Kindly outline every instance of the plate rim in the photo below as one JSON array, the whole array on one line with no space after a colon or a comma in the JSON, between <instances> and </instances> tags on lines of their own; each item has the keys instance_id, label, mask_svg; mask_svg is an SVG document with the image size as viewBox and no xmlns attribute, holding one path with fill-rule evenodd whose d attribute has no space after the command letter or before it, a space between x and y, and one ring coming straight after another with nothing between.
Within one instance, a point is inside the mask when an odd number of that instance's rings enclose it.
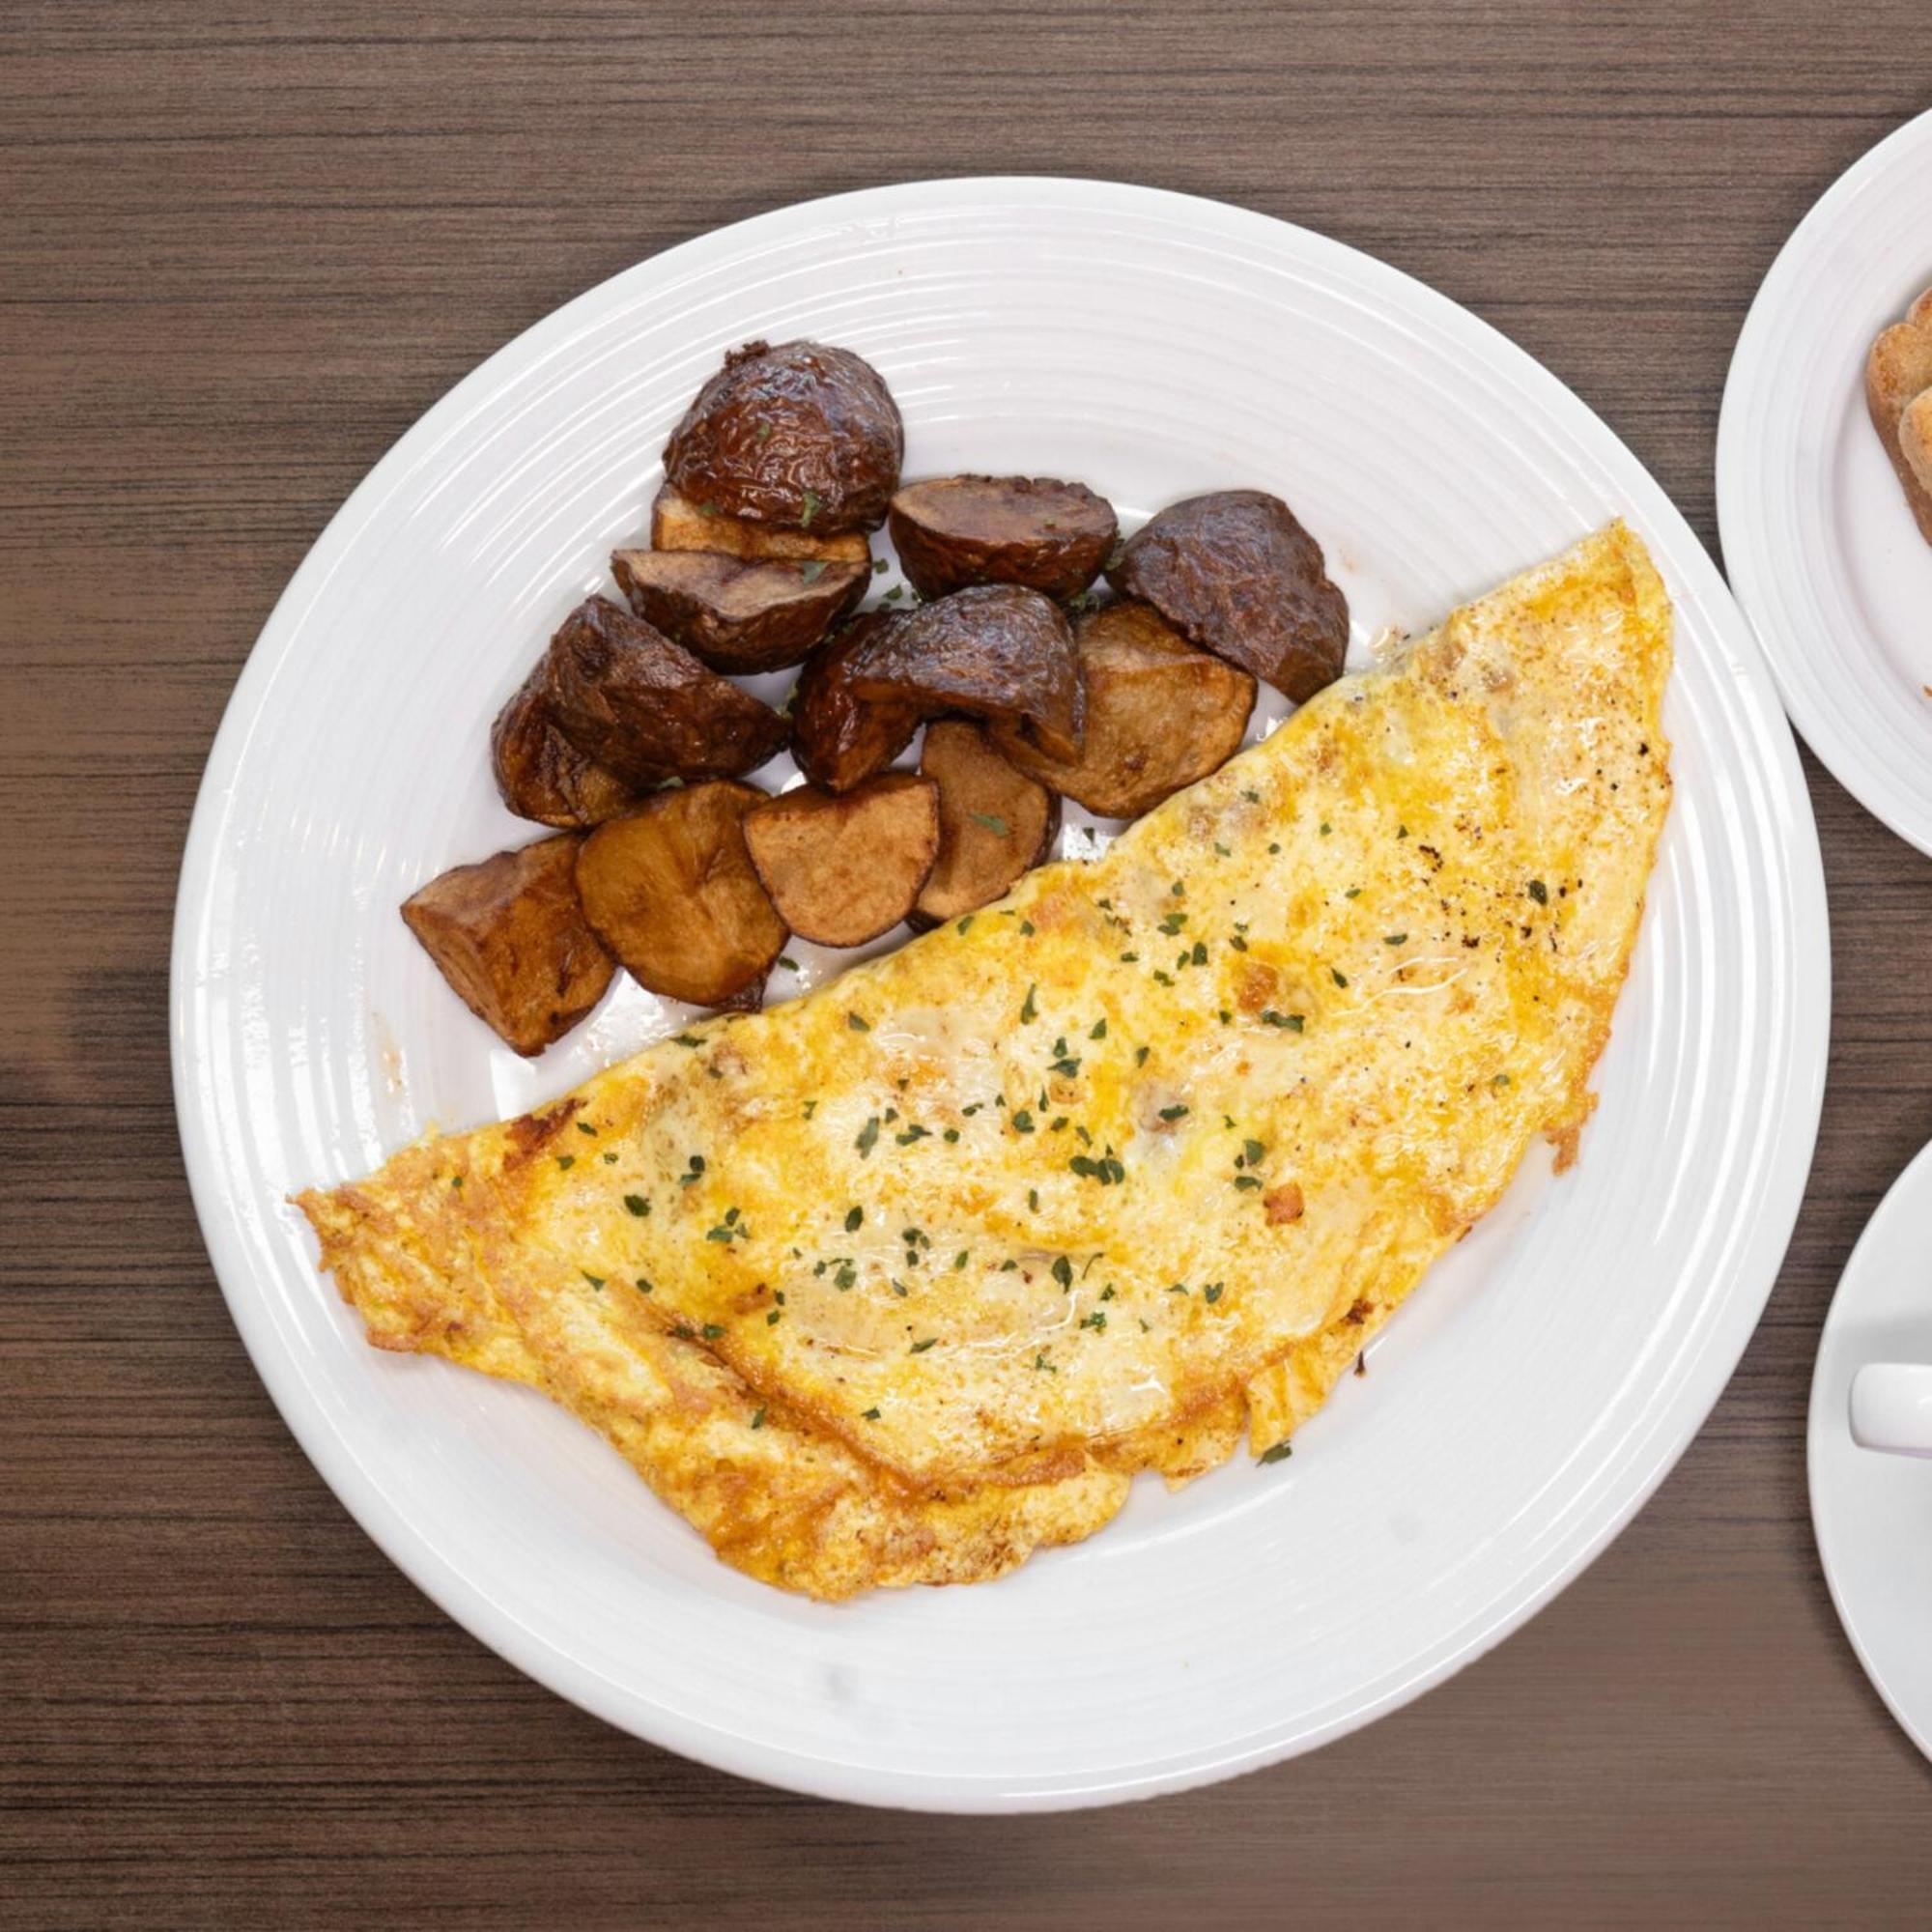
<instances>
[{"instance_id":1,"label":"plate rim","mask_svg":"<svg viewBox=\"0 0 1932 1932\"><path fill-rule=\"evenodd\" d=\"M1889 1231L1889 1223L1932 1187L1932 1141L1928 1141L1897 1174L1865 1222L1839 1275L1820 1331L1806 1409L1806 1477L1808 1512L1821 1568L1834 1613L1862 1673L1903 1733L1924 1757L1932 1761L1932 1710L1914 1717L1902 1706L1873 1655L1863 1627L1845 1594L1833 1555L1833 1529L1830 1528L1821 1467L1833 1419L1826 1406L1828 1377L1836 1366L1827 1358L1836 1350L1835 1330L1854 1280ZM1836 1428L1849 1436L1849 1412L1840 1403Z\"/></svg>"},{"instance_id":2,"label":"plate rim","mask_svg":"<svg viewBox=\"0 0 1932 1932\"><path fill-rule=\"evenodd\" d=\"M1677 1406L1643 1417L1622 1491L1586 1539L1513 1578L1504 1608L1459 1634L1406 1678L1320 1724L1244 1734L1231 1745L1085 1780L903 1772L835 1763L696 1722L598 1676L545 1634L519 1626L458 1568L425 1547L307 1388L298 1364L281 1353L226 1194L193 1076L198 943L217 867L216 823L254 717L290 647L298 612L324 590L354 536L487 387L506 357L540 350L621 284L700 257L709 248L816 218L870 219L991 197L1034 208L1075 204L1186 216L1223 235L1246 234L1351 270L1415 304L1534 395L1629 486L1631 510L1674 554L1707 573L1698 595L1718 616L1737 608L1708 549L1641 461L1565 382L1479 315L1393 265L1298 224L1214 198L1086 177L994 175L900 182L786 205L698 235L633 264L549 311L456 381L370 469L324 526L270 611L238 676L205 766L184 852L171 948L171 1061L178 1124L194 1206L217 1281L257 1374L309 1462L368 1536L410 1579L471 1635L554 1692L621 1729L714 1768L811 1795L903 1809L988 1814L1071 1808L1189 1789L1314 1749L1404 1705L1494 1648L1580 1575L1636 1515L1701 1429L1756 1327L1786 1254L1818 1134L1830 1028L1831 952L1824 876L1809 794L1759 645L1741 611L1735 624L1741 676L1762 680L1768 786L1781 778L1784 815L1766 829L1785 846L1782 873L1799 940L1788 960L1804 997L1793 999L1787 1104L1764 1157L1768 1173L1789 1169L1788 1210L1760 1217L1737 1276L1762 1283L1732 1300L1754 1304L1735 1338L1719 1322L1686 1357Z\"/></svg>"},{"instance_id":3,"label":"plate rim","mask_svg":"<svg viewBox=\"0 0 1932 1932\"><path fill-rule=\"evenodd\" d=\"M1855 159L1821 192L1787 237L1758 286L1734 346L1721 400L1716 449L1715 495L1724 573L1754 635L1792 726L1838 783L1874 818L1922 853L1932 856L1932 810L1894 790L1883 769L1865 760L1860 738L1817 707L1789 667L1785 633L1783 598L1773 594L1771 573L1760 552L1766 541L1747 456L1748 393L1762 384L1776 307L1785 299L1785 284L1797 282L1804 257L1847 206L1894 164L1900 155L1923 141L1932 151L1932 107L1902 122Z\"/></svg>"}]
</instances>

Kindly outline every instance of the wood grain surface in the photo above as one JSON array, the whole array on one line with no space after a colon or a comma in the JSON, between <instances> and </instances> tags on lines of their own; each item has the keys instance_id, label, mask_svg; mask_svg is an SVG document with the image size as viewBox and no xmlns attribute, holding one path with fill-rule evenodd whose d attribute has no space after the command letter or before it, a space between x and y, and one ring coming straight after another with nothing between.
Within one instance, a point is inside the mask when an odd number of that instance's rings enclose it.
<instances>
[{"instance_id":1,"label":"wood grain surface","mask_svg":"<svg viewBox=\"0 0 1932 1932\"><path fill-rule=\"evenodd\" d=\"M237 670L282 585L347 491L403 430L475 361L571 295L665 245L800 197L918 176L1007 171L1096 174L1214 195L1307 224L1380 255L1472 306L1553 367L1634 446L1716 550L1712 451L1725 366L1749 298L1790 228L1836 173L1932 97L1925 0L1618 0L1597 5L936 4L482 5L11 4L0 13L0 1915L7 1926L1055 1926L1925 1922L1932 1912L1932 1776L1868 1690L1832 1614L1808 1528L1802 1441L1809 1367L1828 1296L1864 1217L1932 1127L1932 866L1876 825L1807 758L1832 890L1836 989L1823 1138L1793 1246L1761 1330L1704 1433L1644 1514L1589 1574L1504 1648L1397 1717L1306 1759L1214 1789L1108 1812L996 1821L885 1814L791 1798L696 1768L606 1728L524 1680L419 1596L355 1526L296 1448L245 1360L207 1264L183 1179L167 1070L166 965L175 874L202 763Z\"/></svg>"}]
</instances>

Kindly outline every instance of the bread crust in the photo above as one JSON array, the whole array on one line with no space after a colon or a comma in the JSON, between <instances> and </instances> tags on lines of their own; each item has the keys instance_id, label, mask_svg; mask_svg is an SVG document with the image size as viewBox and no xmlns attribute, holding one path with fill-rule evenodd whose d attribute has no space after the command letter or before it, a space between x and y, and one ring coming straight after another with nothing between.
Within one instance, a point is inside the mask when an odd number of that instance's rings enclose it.
<instances>
[{"instance_id":1,"label":"bread crust","mask_svg":"<svg viewBox=\"0 0 1932 1932\"><path fill-rule=\"evenodd\" d=\"M1867 406L1875 428L1904 490L1923 538L1932 544L1932 444L1926 441L1932 411L1914 409L1932 388L1932 291L1931 287L1917 297L1904 321L1882 331L1873 343L1867 358L1865 383ZM1911 430L1906 427L1907 412L1915 412Z\"/></svg>"}]
</instances>

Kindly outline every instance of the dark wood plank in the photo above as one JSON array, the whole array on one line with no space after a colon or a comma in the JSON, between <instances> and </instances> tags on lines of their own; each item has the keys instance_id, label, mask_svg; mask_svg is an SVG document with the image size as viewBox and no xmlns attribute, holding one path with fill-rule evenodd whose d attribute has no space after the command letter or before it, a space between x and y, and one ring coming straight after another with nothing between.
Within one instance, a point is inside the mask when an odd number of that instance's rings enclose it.
<instances>
[{"instance_id":1,"label":"dark wood plank","mask_svg":"<svg viewBox=\"0 0 1932 1932\"><path fill-rule=\"evenodd\" d=\"M1392 1922L1922 1922L1932 1889L1931 1777L1864 1685L1827 1603L1806 1521L1802 1419L1818 1321L1862 1218L1932 1127L1932 1036L1914 967L1932 951L1932 870L1807 762L1832 883L1837 996L1825 1130L1795 1243L1763 1326L1707 1430L1636 1525L1558 1604L1494 1656L1399 1717L1306 1760L1214 1790L1103 1814L994 1822L874 1814L765 1792L641 1747L554 1701L460 1634L363 1540L295 1449L244 1361L210 1274L183 1184L166 1075L165 971L174 875L201 762L236 671L278 590L340 498L391 440L475 360L569 295L663 245L801 196L916 176L1031 170L1120 177L1222 196L1326 230L1419 274L1496 322L1576 385L1630 440L1713 544L1712 445L1727 355L1752 291L1793 223L1833 175L1932 95L1922 0L1463 5L882 4L647 6L22 4L0 13L0 788L13 893L0 949L0 1920L29 1925L171 1924L1101 1924Z\"/></svg>"}]
</instances>

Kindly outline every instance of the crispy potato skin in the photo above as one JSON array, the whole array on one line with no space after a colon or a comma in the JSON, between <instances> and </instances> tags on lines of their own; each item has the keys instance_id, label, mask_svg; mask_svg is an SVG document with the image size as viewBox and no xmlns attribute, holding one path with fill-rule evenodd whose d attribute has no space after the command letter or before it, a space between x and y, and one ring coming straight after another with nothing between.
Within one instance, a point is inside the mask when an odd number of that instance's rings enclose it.
<instances>
[{"instance_id":1,"label":"crispy potato skin","mask_svg":"<svg viewBox=\"0 0 1932 1932\"><path fill-rule=\"evenodd\" d=\"M787 931L752 867L742 829L746 814L767 801L767 794L742 781L716 781L660 792L586 838L576 859L576 881L586 920L639 983L663 996L715 1008L735 1005L762 980L783 947Z\"/></svg>"},{"instance_id":2,"label":"crispy potato skin","mask_svg":"<svg viewBox=\"0 0 1932 1932\"><path fill-rule=\"evenodd\" d=\"M748 813L743 826L753 864L784 923L801 937L817 944L845 948L866 943L906 920L938 855L941 836L937 786L925 776L889 771L841 795L809 786L788 791Z\"/></svg>"},{"instance_id":3,"label":"crispy potato skin","mask_svg":"<svg viewBox=\"0 0 1932 1932\"><path fill-rule=\"evenodd\" d=\"M876 635L905 622L905 616L880 610L861 614L808 661L794 690L792 705L792 751L801 769L811 782L833 792L845 791L888 766L908 746L922 719L917 704L861 699L851 688L850 668Z\"/></svg>"},{"instance_id":4,"label":"crispy potato skin","mask_svg":"<svg viewBox=\"0 0 1932 1932\"><path fill-rule=\"evenodd\" d=\"M507 702L492 725L491 742L493 772L505 806L515 814L560 829L585 829L612 817L636 803L636 790L576 748L557 726L545 694L546 669L542 662Z\"/></svg>"},{"instance_id":5,"label":"crispy potato skin","mask_svg":"<svg viewBox=\"0 0 1932 1932\"><path fill-rule=\"evenodd\" d=\"M666 479L681 496L729 517L826 535L878 527L896 488L903 452L903 426L897 408L877 370L850 351L803 340L773 346L756 340L727 354L723 369L707 382L673 433L664 455Z\"/></svg>"},{"instance_id":6,"label":"crispy potato skin","mask_svg":"<svg viewBox=\"0 0 1932 1932\"><path fill-rule=\"evenodd\" d=\"M652 506L651 546L659 552L699 552L730 555L747 561L813 560L871 567L870 546L863 530L825 535L758 525L705 510L668 487L661 490Z\"/></svg>"},{"instance_id":7,"label":"crispy potato skin","mask_svg":"<svg viewBox=\"0 0 1932 1932\"><path fill-rule=\"evenodd\" d=\"M1062 820L1060 797L1003 758L980 724L966 720L940 720L928 725L922 749L921 771L938 786L940 847L934 867L919 895L910 921L921 930L972 912L1002 897L1024 872L1046 858Z\"/></svg>"},{"instance_id":8,"label":"crispy potato skin","mask_svg":"<svg viewBox=\"0 0 1932 1932\"><path fill-rule=\"evenodd\" d=\"M1058 756L1077 756L1084 725L1084 699L1072 632L1063 612L1039 592L1007 584L969 587L913 611L900 625L874 633L848 668L851 687L860 697L916 704L925 718L954 711L1011 723Z\"/></svg>"},{"instance_id":9,"label":"crispy potato skin","mask_svg":"<svg viewBox=\"0 0 1932 1932\"><path fill-rule=\"evenodd\" d=\"M1012 765L1103 817L1136 818L1175 792L1214 771L1238 750L1256 696L1256 680L1246 672L1189 644L1147 604L1122 600L1082 615L1075 628L1087 702L1085 741L1076 760L1055 760L1009 726L995 726L993 740Z\"/></svg>"},{"instance_id":10,"label":"crispy potato skin","mask_svg":"<svg viewBox=\"0 0 1932 1932\"><path fill-rule=\"evenodd\" d=\"M1049 479L964 474L907 485L894 497L889 518L890 533L907 581L926 598L936 598L974 583L1015 583L1057 599L1082 592L1098 575L1114 546L1119 527L1113 507L1084 485Z\"/></svg>"},{"instance_id":11,"label":"crispy potato skin","mask_svg":"<svg viewBox=\"0 0 1932 1932\"><path fill-rule=\"evenodd\" d=\"M1327 579L1321 548L1281 499L1262 491L1219 492L1187 499L1163 510L1130 538L1106 575L1121 595L1149 602L1185 639L1245 669L1296 701L1304 701L1342 674L1349 635L1348 608L1342 592Z\"/></svg>"},{"instance_id":12,"label":"crispy potato skin","mask_svg":"<svg viewBox=\"0 0 1932 1932\"><path fill-rule=\"evenodd\" d=\"M615 965L584 918L575 885L575 864L582 838L567 834L446 871L412 895L401 907L402 918L469 1009L520 1054L534 1058L593 1009L610 984Z\"/></svg>"},{"instance_id":13,"label":"crispy potato skin","mask_svg":"<svg viewBox=\"0 0 1932 1932\"><path fill-rule=\"evenodd\" d=\"M858 564L808 562L746 562L717 554L691 552L619 551L612 555L611 569L635 614L721 672L756 673L799 664L864 594L870 572Z\"/></svg>"},{"instance_id":14,"label":"crispy potato skin","mask_svg":"<svg viewBox=\"0 0 1932 1932\"><path fill-rule=\"evenodd\" d=\"M713 671L689 652L611 601L594 595L573 611L554 637L544 664L544 693L558 726L575 747L640 790L675 776L689 781L739 776L765 762L785 743L785 723L771 709Z\"/></svg>"}]
</instances>

